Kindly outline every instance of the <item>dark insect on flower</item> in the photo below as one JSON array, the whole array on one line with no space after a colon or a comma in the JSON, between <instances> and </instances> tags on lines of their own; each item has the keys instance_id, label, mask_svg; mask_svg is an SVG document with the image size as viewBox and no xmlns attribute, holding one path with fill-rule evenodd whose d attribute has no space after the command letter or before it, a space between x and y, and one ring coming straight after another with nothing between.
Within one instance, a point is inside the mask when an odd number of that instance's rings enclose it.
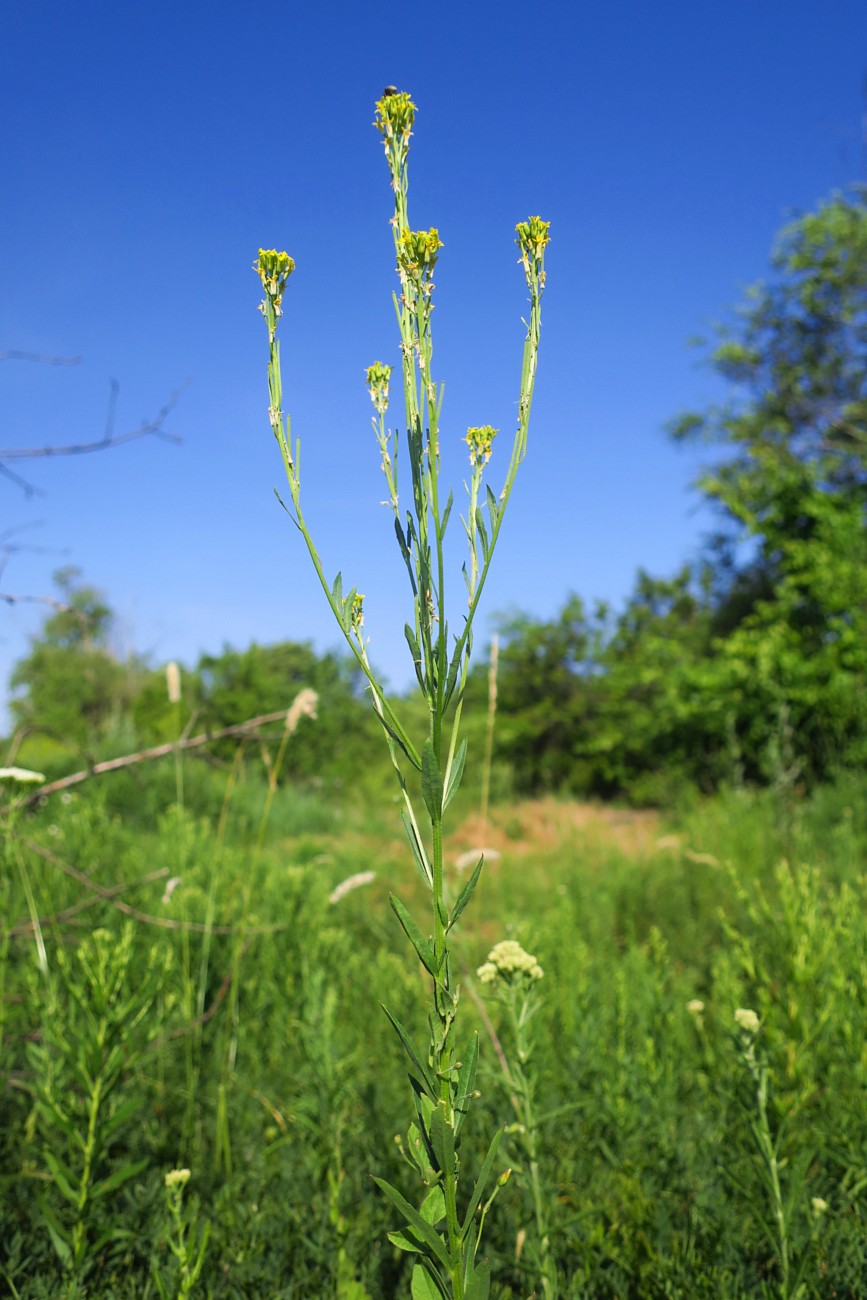
<instances>
[{"instance_id":1,"label":"dark insect on flower","mask_svg":"<svg viewBox=\"0 0 867 1300\"><path fill-rule=\"evenodd\" d=\"M397 87L393 85L387 85L383 91L382 98L386 98L388 97L397 95L399 93Z\"/></svg>"}]
</instances>

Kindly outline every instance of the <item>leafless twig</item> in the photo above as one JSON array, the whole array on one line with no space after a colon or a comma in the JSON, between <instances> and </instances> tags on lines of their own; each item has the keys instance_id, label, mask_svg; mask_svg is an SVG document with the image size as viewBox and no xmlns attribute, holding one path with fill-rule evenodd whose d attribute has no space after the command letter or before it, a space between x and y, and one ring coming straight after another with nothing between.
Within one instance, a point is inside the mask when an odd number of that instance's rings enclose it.
<instances>
[{"instance_id":1,"label":"leafless twig","mask_svg":"<svg viewBox=\"0 0 867 1300\"><path fill-rule=\"evenodd\" d=\"M265 725L286 720L289 710L280 710L211 732L205 732L190 738L182 738L176 742L169 742L130 754L94 764L90 767L45 784L20 801L19 806L31 806L49 795L81 783L89 778L110 772L125 769L143 762L165 757L179 750L187 750L201 747L215 741L232 736L249 736Z\"/></svg>"}]
</instances>

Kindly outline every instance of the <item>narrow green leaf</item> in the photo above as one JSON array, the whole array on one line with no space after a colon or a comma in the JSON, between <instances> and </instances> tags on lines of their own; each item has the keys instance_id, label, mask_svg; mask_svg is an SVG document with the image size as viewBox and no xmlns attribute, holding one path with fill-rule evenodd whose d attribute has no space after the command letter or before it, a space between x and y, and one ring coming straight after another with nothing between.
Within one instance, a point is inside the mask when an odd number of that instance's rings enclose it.
<instances>
[{"instance_id":1,"label":"narrow green leaf","mask_svg":"<svg viewBox=\"0 0 867 1300\"><path fill-rule=\"evenodd\" d=\"M103 1196L113 1191L143 1171L148 1166L148 1161L144 1159L136 1161L129 1162L118 1169L94 1186L92 1193L94 1198Z\"/></svg>"},{"instance_id":2,"label":"narrow green leaf","mask_svg":"<svg viewBox=\"0 0 867 1300\"><path fill-rule=\"evenodd\" d=\"M496 531L501 511L495 495L489 484L486 489L488 509L492 527L492 531Z\"/></svg>"},{"instance_id":3,"label":"narrow green leaf","mask_svg":"<svg viewBox=\"0 0 867 1300\"><path fill-rule=\"evenodd\" d=\"M429 888L432 884L433 873L426 856L423 846L419 840L412 822L406 810L401 810L401 818L412 849L415 862L424 882Z\"/></svg>"},{"instance_id":4,"label":"narrow green leaf","mask_svg":"<svg viewBox=\"0 0 867 1300\"><path fill-rule=\"evenodd\" d=\"M119 1105L102 1127L103 1142L107 1144L112 1135L141 1109L142 1101L140 1097L131 1097Z\"/></svg>"},{"instance_id":5,"label":"narrow green leaf","mask_svg":"<svg viewBox=\"0 0 867 1300\"><path fill-rule=\"evenodd\" d=\"M439 1235L430 1224L425 1221L417 1210L402 1196L400 1192L384 1180L374 1176L373 1181L399 1211L428 1247L438 1261L448 1268L449 1258L444 1244Z\"/></svg>"},{"instance_id":6,"label":"narrow green leaf","mask_svg":"<svg viewBox=\"0 0 867 1300\"><path fill-rule=\"evenodd\" d=\"M453 493L451 490L443 512L439 535L442 540L445 534L453 504Z\"/></svg>"},{"instance_id":7,"label":"narrow green leaf","mask_svg":"<svg viewBox=\"0 0 867 1300\"><path fill-rule=\"evenodd\" d=\"M490 553L490 548L487 530L484 520L482 509L476 506L476 524L482 545L482 551L483 559L487 560Z\"/></svg>"},{"instance_id":8,"label":"narrow green leaf","mask_svg":"<svg viewBox=\"0 0 867 1300\"><path fill-rule=\"evenodd\" d=\"M440 1170L445 1173L454 1171L455 1159L454 1131L447 1121L444 1112L444 1103L440 1102L432 1114L430 1126L430 1134L431 1142Z\"/></svg>"},{"instance_id":9,"label":"narrow green leaf","mask_svg":"<svg viewBox=\"0 0 867 1300\"><path fill-rule=\"evenodd\" d=\"M473 1270L472 1274L468 1278L464 1294L465 1300L488 1300L490 1292L491 1276L490 1264L484 1260L481 1265Z\"/></svg>"},{"instance_id":10,"label":"narrow green leaf","mask_svg":"<svg viewBox=\"0 0 867 1300\"><path fill-rule=\"evenodd\" d=\"M413 1240L401 1231L393 1231L387 1233L388 1238L399 1250L421 1254L423 1253L423 1247L417 1242Z\"/></svg>"},{"instance_id":11,"label":"narrow green leaf","mask_svg":"<svg viewBox=\"0 0 867 1300\"><path fill-rule=\"evenodd\" d=\"M452 929L469 903L478 882L484 863L484 855L482 855L477 865L465 883L455 903L448 925L448 930Z\"/></svg>"},{"instance_id":12,"label":"narrow green leaf","mask_svg":"<svg viewBox=\"0 0 867 1300\"><path fill-rule=\"evenodd\" d=\"M37 1194L37 1203L55 1250L63 1265L68 1268L73 1260L67 1232L61 1225L53 1212L44 1201L43 1197Z\"/></svg>"},{"instance_id":13,"label":"narrow green leaf","mask_svg":"<svg viewBox=\"0 0 867 1300\"><path fill-rule=\"evenodd\" d=\"M412 1074L425 1089L431 1098L435 1098L437 1093L435 1082L429 1067L423 1062L411 1037L399 1021L384 1005L380 1004L400 1039L413 1067Z\"/></svg>"},{"instance_id":14,"label":"narrow green leaf","mask_svg":"<svg viewBox=\"0 0 867 1300\"><path fill-rule=\"evenodd\" d=\"M455 1098L455 1134L459 1133L469 1107L470 1098L474 1088L479 1054L479 1039L478 1034L474 1033L463 1061L460 1072L458 1086Z\"/></svg>"},{"instance_id":15,"label":"narrow green leaf","mask_svg":"<svg viewBox=\"0 0 867 1300\"><path fill-rule=\"evenodd\" d=\"M468 1204L461 1231L461 1237L465 1240L472 1227L474 1216L479 1205L492 1169L498 1148L505 1129L501 1127L496 1132L490 1146L478 1178L475 1184L472 1195Z\"/></svg>"},{"instance_id":16,"label":"narrow green leaf","mask_svg":"<svg viewBox=\"0 0 867 1300\"><path fill-rule=\"evenodd\" d=\"M443 782L436 755L432 742L428 738L423 746L422 755L421 786L423 798L428 812L432 820L439 821L442 813L443 803Z\"/></svg>"},{"instance_id":17,"label":"narrow green leaf","mask_svg":"<svg viewBox=\"0 0 867 1300\"><path fill-rule=\"evenodd\" d=\"M416 1265L413 1270L411 1281L411 1300L449 1300L450 1293L440 1281L421 1265Z\"/></svg>"},{"instance_id":18,"label":"narrow green leaf","mask_svg":"<svg viewBox=\"0 0 867 1300\"><path fill-rule=\"evenodd\" d=\"M429 940L425 938L413 918L399 898L392 894L389 899L392 908L400 924L413 946L420 960L431 975L435 977L438 971L434 950Z\"/></svg>"},{"instance_id":19,"label":"narrow green leaf","mask_svg":"<svg viewBox=\"0 0 867 1300\"><path fill-rule=\"evenodd\" d=\"M333 584L331 595L335 606L342 607L343 602L342 581L342 573L338 572Z\"/></svg>"},{"instance_id":20,"label":"narrow green leaf","mask_svg":"<svg viewBox=\"0 0 867 1300\"><path fill-rule=\"evenodd\" d=\"M443 802L443 812L447 809L460 785L464 769L467 750L467 740L463 739L460 743L449 771Z\"/></svg>"},{"instance_id":21,"label":"narrow green leaf","mask_svg":"<svg viewBox=\"0 0 867 1300\"><path fill-rule=\"evenodd\" d=\"M54 1183L63 1196L75 1207L78 1203L78 1193L73 1186L74 1176L72 1172L50 1149L46 1149L43 1154Z\"/></svg>"}]
</instances>

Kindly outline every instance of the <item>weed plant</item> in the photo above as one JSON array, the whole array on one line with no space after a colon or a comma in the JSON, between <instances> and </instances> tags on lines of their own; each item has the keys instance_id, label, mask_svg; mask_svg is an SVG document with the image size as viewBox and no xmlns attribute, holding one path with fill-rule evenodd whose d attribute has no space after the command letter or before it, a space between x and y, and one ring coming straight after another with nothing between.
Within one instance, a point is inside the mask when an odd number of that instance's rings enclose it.
<instances>
[{"instance_id":1,"label":"weed plant","mask_svg":"<svg viewBox=\"0 0 867 1300\"><path fill-rule=\"evenodd\" d=\"M396 894L390 900L398 921L430 980L429 1041L423 1049L392 1010L384 1008L406 1054L415 1113L403 1149L424 1187L418 1207L384 1178L374 1179L405 1223L389 1236L392 1243L418 1260L413 1271L412 1296L486 1300L491 1284L490 1266L481 1247L485 1215L498 1185L493 1173L502 1130L496 1129L476 1175L467 1175L460 1134L475 1097L478 1038L471 1037L462 1052L457 1041L460 988L453 974L450 934L472 898L482 869L481 859L452 904L446 897L443 851L445 814L461 783L468 746L459 729L472 647L473 624L519 466L525 455L537 364L549 223L535 216L517 226L517 238L530 301L518 400L518 424L500 494L484 482L497 431L488 424L467 429L471 474L464 526L470 554L463 568L469 604L453 645L449 635L444 542L453 502L440 483L440 424L443 390L433 376L433 275L442 245L437 229L413 230L408 217L408 155L416 109L408 94L388 88L376 107L376 127L382 136L394 195L393 233L400 290L395 296L405 408L405 452L399 432L386 428L392 366L375 361L366 374L375 413L373 424L399 548L409 578L413 619L404 628L418 683L428 711L427 738L418 746L368 660L362 597L355 586L344 595L342 573L327 581L301 505L300 451L283 410L283 384L277 332L293 261L285 252L261 250L256 267L266 295L261 305L268 331L270 423L282 455L291 501L290 514L303 538L330 607L366 679L403 798L402 817L414 862L429 893L428 917L419 924ZM409 509L399 499L398 467L405 453L409 473Z\"/></svg>"}]
</instances>

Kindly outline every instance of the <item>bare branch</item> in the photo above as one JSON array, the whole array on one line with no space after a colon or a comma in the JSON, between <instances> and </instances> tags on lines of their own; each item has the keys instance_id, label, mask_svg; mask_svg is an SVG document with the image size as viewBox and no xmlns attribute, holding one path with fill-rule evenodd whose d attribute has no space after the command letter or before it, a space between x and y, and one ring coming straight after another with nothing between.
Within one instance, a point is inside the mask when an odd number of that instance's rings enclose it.
<instances>
[{"instance_id":1,"label":"bare branch","mask_svg":"<svg viewBox=\"0 0 867 1300\"><path fill-rule=\"evenodd\" d=\"M0 461L43 458L86 454L105 450L145 436L155 436L174 443L180 443L180 437L164 429L165 422L177 403L186 385L175 390L153 419L142 423L139 427L120 434L114 434L114 415L118 390L117 382L112 380L105 432L101 438L79 443L31 448L10 448L0 449ZM1 463L0 472L10 477L17 477ZM35 490L22 481L23 487L31 492Z\"/></svg>"},{"instance_id":2,"label":"bare branch","mask_svg":"<svg viewBox=\"0 0 867 1300\"><path fill-rule=\"evenodd\" d=\"M87 768L45 784L17 803L19 807L32 806L49 795L81 783L95 776L131 767L140 763L168 756L176 752L197 748L218 740L233 736L254 736L260 727L277 722L285 722L289 713L287 709L259 716L212 732L205 732L191 738L183 737L175 742L169 742L127 755L94 764Z\"/></svg>"},{"instance_id":3,"label":"bare branch","mask_svg":"<svg viewBox=\"0 0 867 1300\"><path fill-rule=\"evenodd\" d=\"M64 357L36 353L18 350L0 351L0 362L9 360L33 362L55 366L71 366L78 365L81 361L81 357L76 355Z\"/></svg>"}]
</instances>

